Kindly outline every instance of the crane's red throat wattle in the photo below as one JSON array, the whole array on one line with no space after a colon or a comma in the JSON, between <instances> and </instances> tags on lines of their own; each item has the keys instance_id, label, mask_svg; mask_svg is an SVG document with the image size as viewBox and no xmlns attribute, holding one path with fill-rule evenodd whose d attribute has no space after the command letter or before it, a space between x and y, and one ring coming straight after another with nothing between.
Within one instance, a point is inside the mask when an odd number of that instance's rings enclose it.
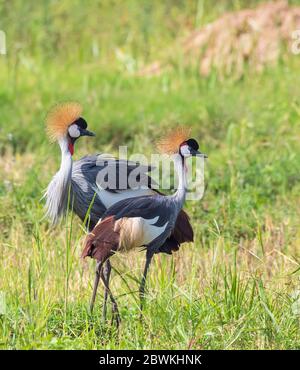
<instances>
[{"instance_id":1,"label":"crane's red throat wattle","mask_svg":"<svg viewBox=\"0 0 300 370\"><path fill-rule=\"evenodd\" d=\"M69 150L72 156L74 153L74 144L70 143L68 145Z\"/></svg>"}]
</instances>

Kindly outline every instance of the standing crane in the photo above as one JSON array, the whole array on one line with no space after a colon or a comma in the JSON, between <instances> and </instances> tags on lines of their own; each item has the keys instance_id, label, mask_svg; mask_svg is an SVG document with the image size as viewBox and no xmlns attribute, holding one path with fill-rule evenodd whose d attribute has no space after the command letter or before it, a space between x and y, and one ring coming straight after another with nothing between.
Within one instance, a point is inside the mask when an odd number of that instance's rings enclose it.
<instances>
[{"instance_id":1,"label":"standing crane","mask_svg":"<svg viewBox=\"0 0 300 370\"><path fill-rule=\"evenodd\" d=\"M95 136L93 133L87 130L87 123L85 119L81 117L82 109L80 104L73 102L56 105L48 114L46 121L48 136L52 142L58 142L61 150L61 163L60 168L49 184L44 195L46 199L46 215L55 225L66 212L68 207L68 198L70 189L73 210L83 222L92 203L92 205L89 216L89 223L88 228L93 228L107 208L116 202L127 197L132 197L138 195L151 195L155 192L150 188L128 189L117 190L115 187L104 189L100 192L100 196L93 201L95 190L98 186L97 181L97 174L107 166L115 165L116 171L120 172L123 176L129 176L132 171L136 169L140 164L123 160L116 160L112 158L102 158L101 155L92 155L86 156L77 161L73 161L72 157L74 153L75 142L82 136ZM150 179L146 174L141 179L142 184L148 186ZM148 167L142 166L141 171L149 171Z\"/></svg>"},{"instance_id":2,"label":"standing crane","mask_svg":"<svg viewBox=\"0 0 300 370\"><path fill-rule=\"evenodd\" d=\"M146 250L146 261L139 291L140 295L141 309L143 304L145 284L147 274L153 255L164 251L164 246L166 242L171 236L175 227L177 218L184 204L187 190L187 182L186 178L187 174L186 159L191 156L206 156L198 151L199 145L195 139L188 139L188 134L186 130L179 129L160 142L159 147L162 153L166 153L172 155L179 181L177 190L173 195L167 196L162 195L150 196L141 196L133 198L125 199L111 206L104 214L96 226L86 238L82 255L83 259L88 256L92 258L96 259L96 272L91 302L91 311L94 305L97 289L102 272L102 265L116 252L124 252L135 248L144 247ZM117 323L119 323L119 316L117 304L110 290L108 280L102 278L105 288L110 294L113 305L113 311L117 316Z\"/></svg>"},{"instance_id":3,"label":"standing crane","mask_svg":"<svg viewBox=\"0 0 300 370\"><path fill-rule=\"evenodd\" d=\"M82 116L82 106L75 102L68 102L57 105L51 109L46 119L46 125L49 138L53 142L58 142L61 150L61 163L59 171L54 175L45 192L46 204L46 214L53 224L57 223L60 218L67 212L69 195L71 208L83 222L89 212L88 230L92 230L108 208L119 201L125 199L140 196L159 196L158 192L151 188L151 179L147 175L141 176L142 187L137 189L123 189L112 187L97 190L99 196L95 196L95 191L98 187L97 178L98 173L106 166L115 165L115 169L118 173L116 177L118 180L120 174L127 179L130 175L140 164L111 158L98 161L99 155L92 155L86 156L76 161L72 159L75 143L81 136L94 136L93 132L87 131L87 122ZM179 214L172 234L161 247L161 251L169 254L178 249L181 243L193 241L193 231L187 214L182 210ZM101 274L102 280L109 281L111 266L108 258ZM103 316L106 317L106 302L109 291L105 290ZM144 166L139 170L147 172L151 169Z\"/></svg>"}]
</instances>

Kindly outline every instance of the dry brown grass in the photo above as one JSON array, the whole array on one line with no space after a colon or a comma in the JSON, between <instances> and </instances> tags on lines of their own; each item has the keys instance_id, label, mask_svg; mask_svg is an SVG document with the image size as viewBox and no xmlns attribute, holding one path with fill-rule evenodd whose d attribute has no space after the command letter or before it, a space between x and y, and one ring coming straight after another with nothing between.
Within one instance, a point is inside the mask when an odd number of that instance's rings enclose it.
<instances>
[{"instance_id":1,"label":"dry brown grass","mask_svg":"<svg viewBox=\"0 0 300 370\"><path fill-rule=\"evenodd\" d=\"M292 32L300 28L300 7L289 6L287 0L263 4L254 9L248 9L226 13L215 21L194 32L180 43L186 65L197 64L201 75L206 77L215 69L220 77L227 75L238 77L242 76L247 66L255 72L262 71L266 66L274 64L291 52ZM139 71L139 76L146 76L157 75L163 71L169 63L165 61L155 62ZM173 55L168 55L166 59L172 59Z\"/></svg>"}]
</instances>

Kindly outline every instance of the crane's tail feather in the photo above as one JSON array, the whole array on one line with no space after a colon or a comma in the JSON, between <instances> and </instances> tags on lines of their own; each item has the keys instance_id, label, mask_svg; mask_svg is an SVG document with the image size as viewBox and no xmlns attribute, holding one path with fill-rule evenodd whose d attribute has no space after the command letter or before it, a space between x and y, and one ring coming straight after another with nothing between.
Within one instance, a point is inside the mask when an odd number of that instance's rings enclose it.
<instances>
[{"instance_id":1,"label":"crane's tail feather","mask_svg":"<svg viewBox=\"0 0 300 370\"><path fill-rule=\"evenodd\" d=\"M173 232L172 234L179 244L181 244L185 242L193 242L194 240L194 234L193 229L190 222L190 219L187 213L183 210L181 210L178 215Z\"/></svg>"},{"instance_id":2,"label":"crane's tail feather","mask_svg":"<svg viewBox=\"0 0 300 370\"><path fill-rule=\"evenodd\" d=\"M194 237L193 228L192 228L188 214L183 210L181 210L178 215L173 232L170 236L159 249L157 253L162 253L171 254L174 252L179 250L181 244L188 242L193 242Z\"/></svg>"}]
</instances>

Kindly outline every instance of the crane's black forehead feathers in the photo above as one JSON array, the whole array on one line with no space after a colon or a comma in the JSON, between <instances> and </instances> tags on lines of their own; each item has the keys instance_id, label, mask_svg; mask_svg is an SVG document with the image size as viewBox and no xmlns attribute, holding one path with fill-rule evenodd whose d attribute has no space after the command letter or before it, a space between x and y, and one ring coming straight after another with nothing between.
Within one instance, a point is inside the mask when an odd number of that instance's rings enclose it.
<instances>
[{"instance_id":1,"label":"crane's black forehead feathers","mask_svg":"<svg viewBox=\"0 0 300 370\"><path fill-rule=\"evenodd\" d=\"M80 117L71 124L77 124L80 128L85 129L87 128L87 123L85 119L81 117Z\"/></svg>"},{"instance_id":2,"label":"crane's black forehead feathers","mask_svg":"<svg viewBox=\"0 0 300 370\"><path fill-rule=\"evenodd\" d=\"M197 150L199 149L199 145L197 141L195 139L191 138L186 141L186 142L192 149Z\"/></svg>"}]
</instances>

